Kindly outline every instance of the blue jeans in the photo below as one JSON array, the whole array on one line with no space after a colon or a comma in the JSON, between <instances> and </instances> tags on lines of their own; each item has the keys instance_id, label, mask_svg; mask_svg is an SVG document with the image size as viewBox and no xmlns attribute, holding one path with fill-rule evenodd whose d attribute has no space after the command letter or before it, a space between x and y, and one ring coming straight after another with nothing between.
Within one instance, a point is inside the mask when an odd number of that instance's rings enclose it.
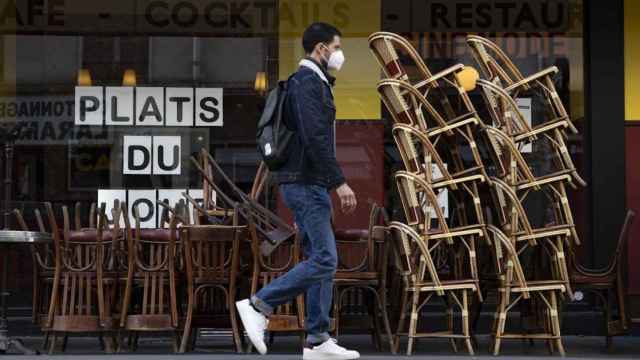
<instances>
[{"instance_id":1,"label":"blue jeans","mask_svg":"<svg viewBox=\"0 0 640 360\"><path fill-rule=\"evenodd\" d=\"M306 340L311 343L323 342L329 339L330 313L333 293L333 280L337 265L337 255L335 238L331 224L331 200L328 192L324 187L313 185L294 183L280 184L280 191L283 196L286 206L292 211L302 239L302 243L305 260L299 263L285 274L277 278L259 291L251 300L255 307L268 316L273 313L274 308L290 301L300 294L306 292L306 314L305 327L308 335Z\"/></svg>"}]
</instances>

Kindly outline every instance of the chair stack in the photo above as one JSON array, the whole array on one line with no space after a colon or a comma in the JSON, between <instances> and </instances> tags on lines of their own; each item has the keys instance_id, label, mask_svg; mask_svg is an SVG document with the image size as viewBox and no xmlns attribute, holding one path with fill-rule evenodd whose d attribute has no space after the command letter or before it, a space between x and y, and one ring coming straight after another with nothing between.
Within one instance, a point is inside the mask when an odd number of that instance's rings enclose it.
<instances>
[{"instance_id":1,"label":"chair stack","mask_svg":"<svg viewBox=\"0 0 640 360\"><path fill-rule=\"evenodd\" d=\"M393 119L392 132L406 169L394 175L404 210L405 222L391 222L390 228L395 240L395 252L400 255L396 262L405 282L400 317L395 342L396 350L399 345L399 335L408 336L407 354L412 354L414 339L422 337L448 337L455 351L457 339L462 339L469 353L473 355L469 322L469 302L474 292L481 301L476 252L477 240L486 234L485 218L479 188L489 180L476 139L483 126L467 92L473 89L478 75L473 69L458 64L434 74L428 68L412 45L402 37L391 33L379 32L370 36L369 44L384 73L384 79L378 83L378 91ZM422 308L432 299L434 294L444 299L447 308L446 331L417 332L417 322ZM460 333L454 331L454 308L460 308L462 322ZM408 68L418 69L416 76L410 76ZM411 318L405 331L407 312ZM451 207L442 204L450 199Z\"/></svg>"},{"instance_id":2,"label":"chair stack","mask_svg":"<svg viewBox=\"0 0 640 360\"><path fill-rule=\"evenodd\" d=\"M498 259L504 256L508 267L501 272L500 298L494 328L494 354L499 354L501 338L527 338L546 339L551 353L555 345L560 353L564 355L559 325L557 296L565 293L572 297L571 285L565 257L565 247L580 243L575 227L566 190L567 186L575 188L586 184L577 172L566 145L568 135L577 133L554 85L553 76L559 70L554 66L525 77L497 45L482 37L472 35L467 37L467 42L485 78L477 81L492 123L485 131L497 169L495 176L490 181L494 198L494 209L498 216L495 225L490 230ZM507 314L520 300L529 298L535 324L541 331L537 333L509 334L505 332ZM544 114L533 113L531 124L518 108L517 99L527 96L544 104ZM544 205L550 210L545 219L536 223L527 209L527 200L536 197L544 200ZM536 167L532 160L537 156L547 156L549 166ZM527 146L532 155L522 154ZM522 267L524 260L529 260L530 266Z\"/></svg>"},{"instance_id":3,"label":"chair stack","mask_svg":"<svg viewBox=\"0 0 640 360\"><path fill-rule=\"evenodd\" d=\"M568 135L577 133L556 91L552 77L558 70L554 67L525 78L499 47L484 38L469 35L468 44L484 75L482 80L473 68L458 64L436 73L431 72L411 43L396 34L380 32L369 37L370 48L382 68L383 78L378 84L378 91L393 120L392 132L405 168L394 175L404 210L405 222L391 222L390 228L396 240L397 263L405 279L404 299L397 336L403 334L405 311L411 306L408 353L412 352L413 338L431 335L417 333L416 324L420 309L434 292L442 296L457 293L450 286L465 289L463 298L475 291L482 300L476 260L476 239L483 237L491 247L498 276L498 307L493 331L495 336L494 353L499 354L501 338L534 338L547 340L551 351L554 345L563 353L558 320L558 295L571 292L564 247L579 243L566 191L567 186L576 187L586 185L575 169L566 145ZM505 334L507 312L522 300L528 298L536 321L543 331L533 334ZM543 100L545 117L535 117L533 126L518 108L518 98L524 96ZM549 215L542 221L536 221L527 210L529 198L548 202ZM466 304L462 312L462 335L472 353L468 324ZM468 94L475 88L484 100L484 107L478 113ZM533 155L548 156L550 165L536 170ZM451 201L450 209L440 207L443 200ZM526 148L534 148L532 155L522 154Z\"/></svg>"}]
</instances>

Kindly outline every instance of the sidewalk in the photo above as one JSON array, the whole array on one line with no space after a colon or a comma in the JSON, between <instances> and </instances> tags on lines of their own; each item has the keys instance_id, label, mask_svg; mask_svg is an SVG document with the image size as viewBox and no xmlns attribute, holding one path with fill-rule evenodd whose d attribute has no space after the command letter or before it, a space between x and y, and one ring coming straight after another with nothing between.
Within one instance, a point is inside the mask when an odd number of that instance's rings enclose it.
<instances>
[{"instance_id":1,"label":"sidewalk","mask_svg":"<svg viewBox=\"0 0 640 360\"><path fill-rule=\"evenodd\" d=\"M140 339L138 351L134 353L123 353L115 355L102 355L96 338L69 338L66 352L62 355L59 351L53 358L67 358L83 360L114 358L123 360L130 359L140 360L189 359L217 360L228 359L276 360L301 359L298 337L277 337L267 356L261 356L254 354L236 354L232 350L228 338L215 338L199 341L196 351L184 355L172 354L169 338L148 338ZM605 349L604 337L590 337L568 336L563 339L568 359L640 359L640 337L614 337L613 349L609 352ZM454 353L446 340L432 339L422 339L417 342L416 350L410 359L450 360L471 358L464 352ZM504 342L499 359L514 359L561 358L557 354L550 356L543 342L537 341L533 346L518 340ZM361 335L345 335L340 338L341 345L361 351L362 359L375 360L379 359L408 358L403 353L395 356L386 351L381 353L376 352L369 336ZM480 335L476 358L497 359L488 353L490 338ZM23 338L26 345L37 349L41 344L42 338ZM5 359L38 359L49 358L45 355L35 356L6 356L0 356ZM405 342L400 350L406 350Z\"/></svg>"}]
</instances>

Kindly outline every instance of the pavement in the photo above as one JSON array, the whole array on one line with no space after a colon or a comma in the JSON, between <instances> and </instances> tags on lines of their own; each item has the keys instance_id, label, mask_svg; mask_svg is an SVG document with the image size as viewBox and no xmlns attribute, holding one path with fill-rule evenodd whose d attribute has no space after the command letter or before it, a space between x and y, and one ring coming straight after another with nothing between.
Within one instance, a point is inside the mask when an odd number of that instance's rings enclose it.
<instances>
[{"instance_id":1,"label":"pavement","mask_svg":"<svg viewBox=\"0 0 640 360\"><path fill-rule=\"evenodd\" d=\"M195 359L217 360L228 359L275 360L302 359L299 337L287 336L276 337L274 342L269 348L269 354L264 356L253 354L237 354L233 351L229 337L225 336L207 337L198 341L195 351L185 354L173 354L170 337L141 338L136 353L125 352L113 355L102 354L96 337L70 337L65 353L58 353L52 356L44 355L32 356L18 355L10 353L0 357L2 359L41 359L48 358L61 359L65 358L82 360L103 359L112 358L122 360L130 359L134 360ZM563 341L567 354L567 359L640 359L640 337L625 336L615 338L611 350L606 350L604 337L586 336L564 336ZM417 342L412 359L449 360L472 358L465 352L454 353L446 340L438 339L421 339ZM543 341L537 341L532 345L519 339L503 342L501 354L498 358L505 359L532 359L560 357L557 353L550 355ZM342 335L340 339L340 345L361 351L362 359L374 360L406 358L406 355L391 355L386 348L383 352L376 352L370 336L364 335ZM475 358L497 358L488 353L491 338L479 335ZM36 349L41 346L42 338L32 336L21 338L26 345ZM400 351L406 351L406 343L402 342Z\"/></svg>"}]
</instances>

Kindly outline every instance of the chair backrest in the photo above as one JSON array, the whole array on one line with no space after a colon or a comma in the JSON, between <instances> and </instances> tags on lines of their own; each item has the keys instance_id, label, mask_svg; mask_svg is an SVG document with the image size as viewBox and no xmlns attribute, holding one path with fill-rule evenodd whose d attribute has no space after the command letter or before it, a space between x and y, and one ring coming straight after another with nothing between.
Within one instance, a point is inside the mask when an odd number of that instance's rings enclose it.
<instances>
[{"instance_id":1,"label":"chair backrest","mask_svg":"<svg viewBox=\"0 0 640 360\"><path fill-rule=\"evenodd\" d=\"M629 235L636 215L635 211L629 209L626 214L624 223L619 236L617 244L615 256L615 261L622 267L624 263L621 258L623 256L627 254L626 247L629 241Z\"/></svg>"},{"instance_id":2,"label":"chair backrest","mask_svg":"<svg viewBox=\"0 0 640 360\"><path fill-rule=\"evenodd\" d=\"M418 70L418 75L422 78L419 80L424 80L431 77L432 75L425 63L412 45L404 38L396 34L388 32L377 32L369 36L369 46L387 78L409 81L409 73L400 58L400 54L406 54Z\"/></svg>"},{"instance_id":3,"label":"chair backrest","mask_svg":"<svg viewBox=\"0 0 640 360\"><path fill-rule=\"evenodd\" d=\"M406 224L394 221L390 223L389 228L392 235L393 242L400 274L410 283L432 282L437 287L441 286L441 282L437 270L435 263L432 257L428 241L423 237L418 234L415 230Z\"/></svg>"},{"instance_id":4,"label":"chair backrest","mask_svg":"<svg viewBox=\"0 0 640 360\"><path fill-rule=\"evenodd\" d=\"M378 91L386 107L391 114L395 124L406 124L417 128L423 131L431 130L431 128L445 127L447 125L445 119L426 99L424 95L408 82L394 79L386 79L380 81L377 86Z\"/></svg>"},{"instance_id":5,"label":"chair backrest","mask_svg":"<svg viewBox=\"0 0 640 360\"><path fill-rule=\"evenodd\" d=\"M239 268L239 258L238 260L241 239L247 238L247 226L239 226L235 224L230 226L226 225L189 225L180 227L180 237L183 241L186 268L187 276L193 279L200 279L203 281L220 279L230 276L233 280L237 275Z\"/></svg>"},{"instance_id":6,"label":"chair backrest","mask_svg":"<svg viewBox=\"0 0 640 360\"><path fill-rule=\"evenodd\" d=\"M437 180L451 180L452 178L436 148L429 138L422 132L408 125L402 124L395 124L392 129L392 133L404 164L406 171L413 174L424 174L428 182L436 180L432 173L431 163L435 164L441 175Z\"/></svg>"},{"instance_id":7,"label":"chair backrest","mask_svg":"<svg viewBox=\"0 0 640 360\"><path fill-rule=\"evenodd\" d=\"M512 234L523 230L527 235L533 234L533 230L526 213L521 203L520 199L510 186L500 179L496 178L491 178L491 183L492 193L494 196L494 204L499 216L503 230L506 226Z\"/></svg>"},{"instance_id":8,"label":"chair backrest","mask_svg":"<svg viewBox=\"0 0 640 360\"><path fill-rule=\"evenodd\" d=\"M505 87L510 85L523 79L524 77L508 56L504 52L503 50L494 43L487 39L476 35L467 35L467 43L471 48L473 56L479 65L485 77L490 80L499 79Z\"/></svg>"},{"instance_id":9,"label":"chair backrest","mask_svg":"<svg viewBox=\"0 0 640 360\"><path fill-rule=\"evenodd\" d=\"M430 231L433 233L438 232L445 233L449 233L449 229L441 207L439 206L436 195L430 185L419 176L403 171L399 171L394 175L398 189L408 225L420 227L426 234L430 228L431 219L435 218L439 226L437 230Z\"/></svg>"},{"instance_id":10,"label":"chair backrest","mask_svg":"<svg viewBox=\"0 0 640 360\"><path fill-rule=\"evenodd\" d=\"M533 183L536 179L523 156L510 136L498 129L493 127L487 127L483 129L486 136L490 154L496 163L498 173L498 177L508 179L509 183L516 184L523 182Z\"/></svg>"},{"instance_id":11,"label":"chair backrest","mask_svg":"<svg viewBox=\"0 0 640 360\"><path fill-rule=\"evenodd\" d=\"M493 121L494 126L511 136L531 131L531 127L527 122L523 115L520 111L516 102L503 88L490 81L479 79L476 84L481 88L482 95L485 101L486 107Z\"/></svg>"},{"instance_id":12,"label":"chair backrest","mask_svg":"<svg viewBox=\"0 0 640 360\"><path fill-rule=\"evenodd\" d=\"M494 244L495 258L498 259L505 259L506 254L507 266L503 269L503 275L507 285L511 285L515 281L521 288L527 288L527 280L516 249L510 239L498 228L492 225L487 225L487 232L492 235ZM526 298L528 296L528 292L524 292Z\"/></svg>"},{"instance_id":13,"label":"chair backrest","mask_svg":"<svg viewBox=\"0 0 640 360\"><path fill-rule=\"evenodd\" d=\"M101 212L98 216L98 223L95 232L87 233L79 232L81 236L71 236L71 223L68 208L64 205L62 208L64 225L63 240L58 236L54 236L57 260L56 274L53 286L54 292L50 309L48 322L54 329L60 331L72 329L96 328L98 324L93 323L93 318L98 316L101 325L109 320L110 312L107 287L105 281L105 270L112 256L113 240L105 237L104 233L107 229L105 212ZM50 218L53 217L52 206L46 205ZM80 321L78 317L85 317L84 323ZM58 287L62 293L57 295Z\"/></svg>"}]
</instances>

